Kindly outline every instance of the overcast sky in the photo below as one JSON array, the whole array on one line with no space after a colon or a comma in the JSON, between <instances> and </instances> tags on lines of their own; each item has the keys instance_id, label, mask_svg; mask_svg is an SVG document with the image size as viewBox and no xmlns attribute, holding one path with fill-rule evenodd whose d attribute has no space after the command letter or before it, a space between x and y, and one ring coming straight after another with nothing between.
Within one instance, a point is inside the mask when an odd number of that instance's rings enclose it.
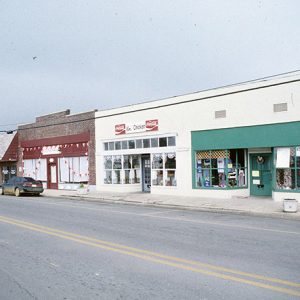
<instances>
[{"instance_id":1,"label":"overcast sky","mask_svg":"<svg viewBox=\"0 0 300 300\"><path fill-rule=\"evenodd\" d=\"M104 109L183 94L285 72L300 69L300 0L267 1L245 0L208 1L194 0L130 0L89 0L85 1L67 0L0 0L0 107L1 111L0 130L15 128L12 124L33 122L37 116L70 108L72 113L97 109Z\"/></svg>"}]
</instances>

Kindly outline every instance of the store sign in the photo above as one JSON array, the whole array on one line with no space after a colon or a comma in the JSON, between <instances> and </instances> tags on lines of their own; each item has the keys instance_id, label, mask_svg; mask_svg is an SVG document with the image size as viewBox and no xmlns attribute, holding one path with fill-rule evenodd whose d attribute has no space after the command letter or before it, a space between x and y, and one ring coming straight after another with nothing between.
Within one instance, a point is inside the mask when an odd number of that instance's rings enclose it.
<instances>
[{"instance_id":1,"label":"store sign","mask_svg":"<svg viewBox=\"0 0 300 300\"><path fill-rule=\"evenodd\" d=\"M48 155L61 154L61 151L59 146L44 146L42 149L41 153L44 155Z\"/></svg>"},{"instance_id":2,"label":"store sign","mask_svg":"<svg viewBox=\"0 0 300 300\"><path fill-rule=\"evenodd\" d=\"M158 129L158 120L156 119L154 120L148 120L144 122L139 122L132 124L121 124L115 125L115 135L127 134L134 133L150 131L157 131Z\"/></svg>"}]
</instances>

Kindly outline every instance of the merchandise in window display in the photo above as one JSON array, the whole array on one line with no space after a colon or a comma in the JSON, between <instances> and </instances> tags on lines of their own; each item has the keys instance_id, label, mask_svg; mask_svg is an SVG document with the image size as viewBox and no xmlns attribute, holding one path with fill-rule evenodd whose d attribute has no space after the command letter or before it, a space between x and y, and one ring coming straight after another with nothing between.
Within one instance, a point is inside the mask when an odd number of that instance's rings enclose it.
<instances>
[{"instance_id":1,"label":"merchandise in window display","mask_svg":"<svg viewBox=\"0 0 300 300\"><path fill-rule=\"evenodd\" d=\"M235 149L225 150L219 149L221 150L205 150L196 152L196 186L200 188L207 188L211 187L218 188L227 188L246 187L246 172L247 168L246 163L246 154L245 149Z\"/></svg>"},{"instance_id":2,"label":"merchandise in window display","mask_svg":"<svg viewBox=\"0 0 300 300\"><path fill-rule=\"evenodd\" d=\"M275 148L275 159L274 163L276 168L276 189L292 190L296 190L295 189L299 190L299 168L300 170L299 146L294 147L283 147Z\"/></svg>"}]
</instances>

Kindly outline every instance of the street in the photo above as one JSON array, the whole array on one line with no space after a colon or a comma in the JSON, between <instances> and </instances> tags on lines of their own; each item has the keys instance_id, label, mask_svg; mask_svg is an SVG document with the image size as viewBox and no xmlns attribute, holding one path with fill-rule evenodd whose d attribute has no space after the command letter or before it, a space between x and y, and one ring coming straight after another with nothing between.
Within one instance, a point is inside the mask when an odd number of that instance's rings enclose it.
<instances>
[{"instance_id":1,"label":"street","mask_svg":"<svg viewBox=\"0 0 300 300\"><path fill-rule=\"evenodd\" d=\"M270 218L224 213L216 213L153 207L142 205L131 205L81 201L60 198L0 196L0 299L181 299L300 299L300 230L299 221L275 218Z\"/></svg>"}]
</instances>

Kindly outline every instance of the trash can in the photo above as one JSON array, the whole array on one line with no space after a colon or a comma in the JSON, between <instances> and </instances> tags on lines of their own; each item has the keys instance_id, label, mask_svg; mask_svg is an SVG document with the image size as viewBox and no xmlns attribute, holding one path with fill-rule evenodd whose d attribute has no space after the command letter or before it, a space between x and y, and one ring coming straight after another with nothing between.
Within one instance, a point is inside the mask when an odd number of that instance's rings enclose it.
<instances>
[{"instance_id":1,"label":"trash can","mask_svg":"<svg viewBox=\"0 0 300 300\"><path fill-rule=\"evenodd\" d=\"M283 204L283 211L286 212L297 212L298 206L298 201L295 199L284 199Z\"/></svg>"}]
</instances>

